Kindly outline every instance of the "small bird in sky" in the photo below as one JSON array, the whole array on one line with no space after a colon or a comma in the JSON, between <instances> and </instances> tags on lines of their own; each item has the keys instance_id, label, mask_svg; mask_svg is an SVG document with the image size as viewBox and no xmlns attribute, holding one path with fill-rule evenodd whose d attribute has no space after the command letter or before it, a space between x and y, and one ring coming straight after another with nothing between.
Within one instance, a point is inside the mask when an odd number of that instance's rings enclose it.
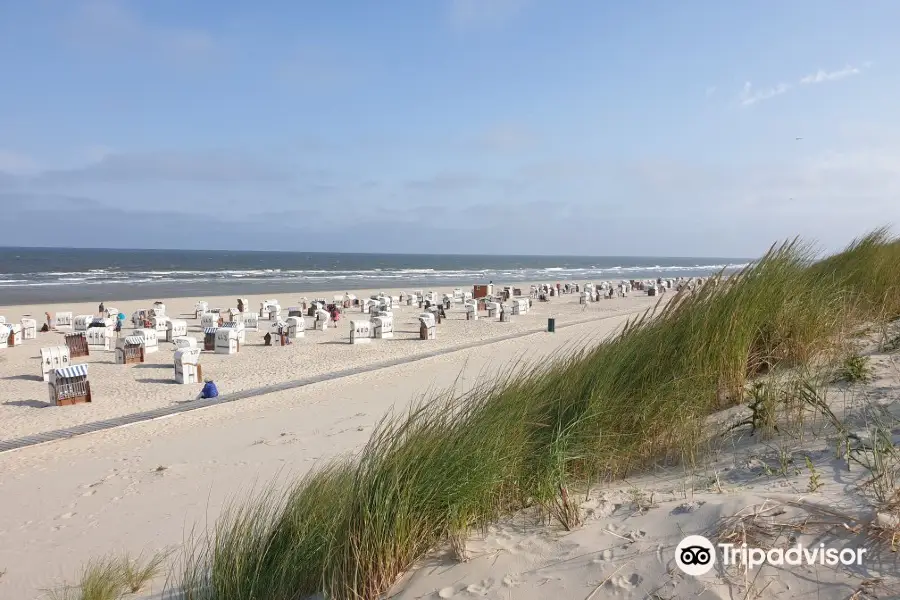
<instances>
[{"instance_id":1,"label":"small bird in sky","mask_svg":"<svg viewBox=\"0 0 900 600\"><path fill-rule=\"evenodd\" d=\"M795 140L796 141L802 140L804 138L800 137L796 137Z\"/></svg>"}]
</instances>

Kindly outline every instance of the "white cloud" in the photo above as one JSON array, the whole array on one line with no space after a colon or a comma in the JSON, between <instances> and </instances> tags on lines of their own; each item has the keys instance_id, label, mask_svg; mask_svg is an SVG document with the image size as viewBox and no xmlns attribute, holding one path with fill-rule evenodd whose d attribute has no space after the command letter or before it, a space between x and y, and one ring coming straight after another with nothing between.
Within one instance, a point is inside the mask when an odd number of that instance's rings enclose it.
<instances>
[{"instance_id":1,"label":"white cloud","mask_svg":"<svg viewBox=\"0 0 900 600\"><path fill-rule=\"evenodd\" d=\"M370 175L375 181L344 173L315 174L283 164L280 156L217 152L192 153L178 152L108 153L104 147L84 151L84 158L93 153L97 161L81 168L56 169L14 179L6 188L9 206L21 206L24 193L91 198L127 217L140 212L184 214L189 222L204 211L219 221L248 219L246 211L220 215L222 205L254 207L252 221L285 227L287 239L308 241L305 233L338 236L340 245L362 250L411 251L409 237L385 235L407 229L422 237L427 247L465 247L466 233L477 224L486 239L507 235L512 223L519 239L530 239L536 253L747 256L763 251L771 242L798 234L838 246L868 229L890 222L900 223L900 148L893 139L877 148L867 138L835 145L832 152L800 152L793 158L746 160L734 165L725 156L704 161L690 155L648 157L639 160L562 156L555 162L502 161L506 168L492 167L472 152L451 171L430 171L425 167L415 175ZM323 201L351 208L359 214L353 226L371 232L352 239L338 213L309 221L306 207ZM27 172L35 163L11 152L0 153L0 164ZM234 236L237 244L247 247L258 239L256 225ZM60 243L43 233L28 243ZM390 207L390 214L355 209L373 206ZM165 244L181 243L167 230ZM690 233L673 237L672 231Z\"/></svg>"},{"instance_id":2,"label":"white cloud","mask_svg":"<svg viewBox=\"0 0 900 600\"><path fill-rule=\"evenodd\" d=\"M746 107L763 101L768 100L788 92L792 87L788 84L782 83L776 86L761 90L754 90L750 82L746 82L740 96L740 101L741 105Z\"/></svg>"},{"instance_id":3,"label":"white cloud","mask_svg":"<svg viewBox=\"0 0 900 600\"><path fill-rule=\"evenodd\" d=\"M872 63L866 62L860 67L848 66L841 69L829 72L822 69L801 78L796 85L787 83L781 83L773 87L755 91L750 82L746 82L739 96L739 102L741 106L746 107L771 99L789 92L798 85L809 85L841 80L862 73L863 69L869 68Z\"/></svg>"},{"instance_id":4,"label":"white cloud","mask_svg":"<svg viewBox=\"0 0 900 600\"><path fill-rule=\"evenodd\" d=\"M449 16L452 24L461 28L475 28L485 26L499 25L506 22L520 13L532 0L449 0Z\"/></svg>"},{"instance_id":5,"label":"white cloud","mask_svg":"<svg viewBox=\"0 0 900 600\"><path fill-rule=\"evenodd\" d=\"M815 73L803 77L800 81L801 84L813 84L839 80L851 76L861 74L861 69L857 67L848 66L842 69L830 72L820 69Z\"/></svg>"}]
</instances>

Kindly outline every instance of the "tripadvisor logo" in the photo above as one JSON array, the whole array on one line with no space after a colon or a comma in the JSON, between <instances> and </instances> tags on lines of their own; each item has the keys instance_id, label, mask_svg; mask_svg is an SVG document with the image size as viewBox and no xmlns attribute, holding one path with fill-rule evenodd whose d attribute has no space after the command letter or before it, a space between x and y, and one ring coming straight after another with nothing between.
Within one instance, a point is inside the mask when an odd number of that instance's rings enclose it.
<instances>
[{"instance_id":1,"label":"tripadvisor logo","mask_svg":"<svg viewBox=\"0 0 900 600\"><path fill-rule=\"evenodd\" d=\"M675 557L677 566L686 574L694 576L704 575L714 567L716 557L714 545L706 538L698 535L692 535L685 538L676 546Z\"/></svg>"},{"instance_id":2,"label":"tripadvisor logo","mask_svg":"<svg viewBox=\"0 0 900 600\"><path fill-rule=\"evenodd\" d=\"M703 536L693 535L685 538L676 546L675 557L677 566L687 575L698 576L708 573L714 567L718 554L723 566L741 565L748 570L767 564L775 566L797 566L801 565L842 566L862 565L865 548L827 548L823 542L816 546L809 547L798 544L789 548L781 548L765 549L733 544L719 544L715 547L712 542Z\"/></svg>"}]
</instances>

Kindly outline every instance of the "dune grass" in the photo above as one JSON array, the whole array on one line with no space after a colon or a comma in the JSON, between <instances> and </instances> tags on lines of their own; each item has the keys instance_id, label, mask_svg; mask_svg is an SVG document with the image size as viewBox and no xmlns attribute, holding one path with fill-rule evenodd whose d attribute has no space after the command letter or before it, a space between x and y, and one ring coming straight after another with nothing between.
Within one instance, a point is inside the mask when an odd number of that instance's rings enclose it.
<instances>
[{"instance_id":1,"label":"dune grass","mask_svg":"<svg viewBox=\"0 0 900 600\"><path fill-rule=\"evenodd\" d=\"M336 460L297 482L286 492L270 490L223 513L212 532L194 541L173 584L189 600L288 600L319 593L338 600L378 599L424 554L446 543L461 559L465 556L465 534L515 510L531 506L567 528L579 525L578 501L593 482L615 479L655 464L694 464L704 445L703 421L712 412L747 400L749 382L759 375L836 355L844 338L864 324L900 316L900 243L881 229L851 244L845 251L817 262L812 248L796 240L772 247L763 258L726 279L720 274L695 291L683 291L628 324L618 335L593 347L559 355L558 359L540 367L522 365L461 395L450 392L420 402L404 414L386 416L360 454Z\"/></svg>"},{"instance_id":2,"label":"dune grass","mask_svg":"<svg viewBox=\"0 0 900 600\"><path fill-rule=\"evenodd\" d=\"M160 572L168 555L165 551L151 555L146 559L142 556L133 559L127 555L120 557L108 557L92 560L83 567L78 586L66 586L48 591L49 600L118 600L129 594L140 592L148 582Z\"/></svg>"}]
</instances>

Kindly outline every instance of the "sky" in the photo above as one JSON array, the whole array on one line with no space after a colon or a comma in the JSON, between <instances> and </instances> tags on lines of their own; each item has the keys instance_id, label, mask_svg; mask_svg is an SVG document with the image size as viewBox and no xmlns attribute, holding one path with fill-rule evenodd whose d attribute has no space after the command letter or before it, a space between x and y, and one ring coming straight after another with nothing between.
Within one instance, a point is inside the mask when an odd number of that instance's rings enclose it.
<instances>
[{"instance_id":1,"label":"sky","mask_svg":"<svg viewBox=\"0 0 900 600\"><path fill-rule=\"evenodd\" d=\"M833 251L871 229L900 221L900 70L899 1L853 3L834 0L751 1L445 0L242 1L232 0L0 0L0 211L7 226L0 245L440 253L758 257L771 243L799 235Z\"/></svg>"}]
</instances>

